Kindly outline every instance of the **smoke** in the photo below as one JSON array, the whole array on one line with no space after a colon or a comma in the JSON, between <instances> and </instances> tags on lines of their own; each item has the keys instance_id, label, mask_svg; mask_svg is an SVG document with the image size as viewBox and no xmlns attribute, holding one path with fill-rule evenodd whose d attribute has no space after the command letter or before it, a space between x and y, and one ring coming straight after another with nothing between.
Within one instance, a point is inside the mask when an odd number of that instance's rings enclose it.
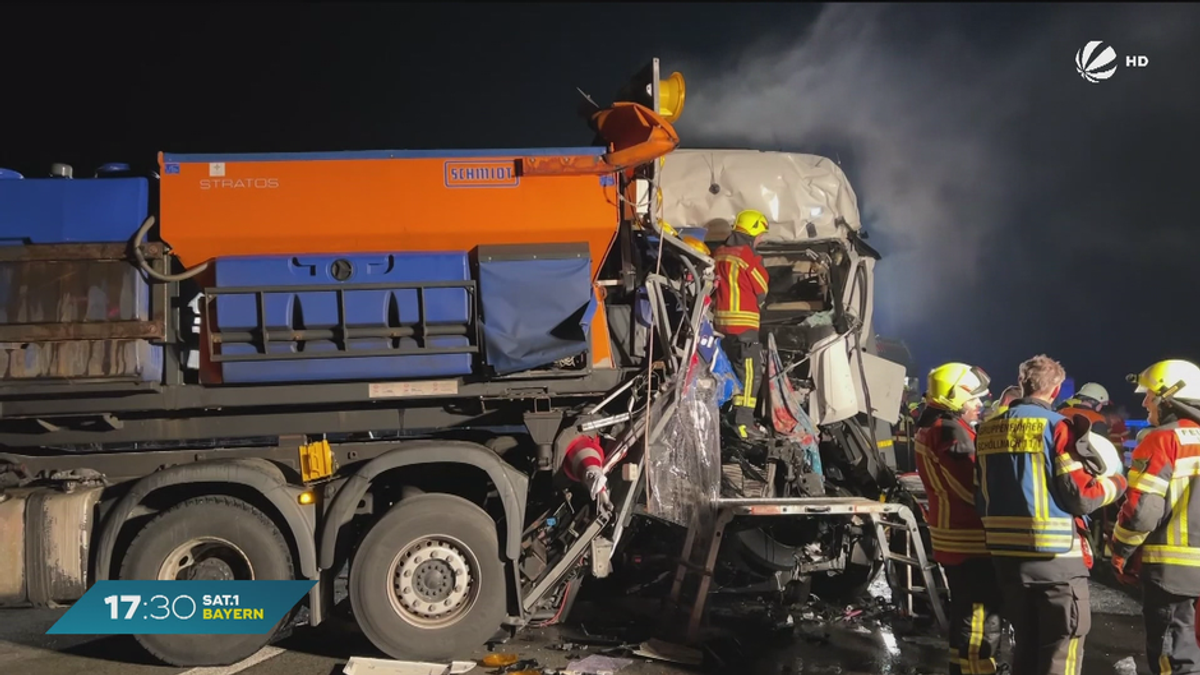
<instances>
[{"instance_id":1,"label":"smoke","mask_svg":"<svg viewBox=\"0 0 1200 675\"><path fill-rule=\"evenodd\" d=\"M994 308L979 307L979 299L1008 285L1008 279L1041 276L1041 282L1063 284L1082 270L1061 255L1072 239L1088 235L1077 257L1104 257L1128 248L1131 235L1157 242L1171 241L1174 229L1140 223L1137 204L1168 179L1143 152L1156 119L1185 119L1198 100L1194 76L1171 64L1199 33L1195 7L1149 5L1052 8L923 7L857 4L826 7L803 35L773 35L731 59L692 58L678 64L689 80L688 104L679 124L686 146L742 146L839 156L860 199L864 222L887 257L877 268L878 307L898 332L910 331L939 307L974 306L971 329L994 328ZM1075 72L1074 53L1090 39L1110 39L1120 55L1149 53L1152 64L1142 72L1120 67L1112 80L1090 85Z\"/></svg>"}]
</instances>

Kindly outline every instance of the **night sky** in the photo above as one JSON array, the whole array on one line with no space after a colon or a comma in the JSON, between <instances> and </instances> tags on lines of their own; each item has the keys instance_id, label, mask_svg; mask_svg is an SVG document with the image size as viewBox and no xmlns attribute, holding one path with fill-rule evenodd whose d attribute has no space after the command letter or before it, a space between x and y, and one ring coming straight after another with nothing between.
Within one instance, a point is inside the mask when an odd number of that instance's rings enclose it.
<instances>
[{"instance_id":1,"label":"night sky","mask_svg":"<svg viewBox=\"0 0 1200 675\"><path fill-rule=\"evenodd\" d=\"M688 101L678 127L686 147L747 147L823 154L840 161L857 192L871 243L885 255L878 269L877 332L906 341L924 368L952 359L979 364L993 375L995 393L1014 380L1019 361L1042 351L1060 360L1078 383L1096 379L1139 414L1122 376L1165 357L1200 359L1200 168L1200 7L1183 5L1026 6L1022 5L850 6L729 4L427 5L341 3L292 5L163 4L122 9L49 6L0 9L0 42L6 55L0 89L0 165L40 177L53 161L71 163L82 177L104 162L121 161L152 169L157 152L245 152L587 145L592 135L575 115L579 87L604 104L641 65L656 55L688 79ZM1075 72L1075 53L1092 39L1114 46L1120 65L1112 79L1090 85ZM1124 67L1126 55L1147 55L1146 68Z\"/></svg>"}]
</instances>

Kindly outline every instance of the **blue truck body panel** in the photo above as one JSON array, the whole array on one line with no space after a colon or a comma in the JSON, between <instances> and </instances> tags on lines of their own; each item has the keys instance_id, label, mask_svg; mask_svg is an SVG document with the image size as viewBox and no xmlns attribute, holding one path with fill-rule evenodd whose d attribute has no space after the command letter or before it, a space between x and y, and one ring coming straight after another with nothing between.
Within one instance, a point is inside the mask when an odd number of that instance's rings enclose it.
<instances>
[{"instance_id":1,"label":"blue truck body panel","mask_svg":"<svg viewBox=\"0 0 1200 675\"><path fill-rule=\"evenodd\" d=\"M470 272L467 253L385 253L369 254L232 257L215 260L216 311L215 326L222 332L256 330L260 323L257 294L220 295L221 289L316 285L327 286L330 290L293 292L264 292L265 324L268 332L335 328L342 321L337 288L343 287L345 321L348 328L378 328L420 325L423 311L426 325L470 325L473 312L471 298L466 288L402 288L402 284L470 281ZM376 356L357 358L272 360L221 362L221 379L228 383L323 381L365 379L406 379L468 375L472 371L472 354L455 354ZM301 349L307 352L337 352L337 346L332 341L272 342L266 353L286 353ZM388 349L389 338L350 338L347 351ZM430 337L427 347L467 347L471 342L464 336ZM224 342L221 346L221 355L244 355L258 352L253 344ZM355 284L397 284L397 288L354 289ZM335 277L334 265L339 261L350 274L341 280ZM416 347L416 340L401 337L398 347Z\"/></svg>"},{"instance_id":2,"label":"blue truck body panel","mask_svg":"<svg viewBox=\"0 0 1200 675\"><path fill-rule=\"evenodd\" d=\"M112 243L128 241L148 215L150 188L150 181L145 177L93 179L61 179L57 178L0 180L0 244Z\"/></svg>"}]
</instances>

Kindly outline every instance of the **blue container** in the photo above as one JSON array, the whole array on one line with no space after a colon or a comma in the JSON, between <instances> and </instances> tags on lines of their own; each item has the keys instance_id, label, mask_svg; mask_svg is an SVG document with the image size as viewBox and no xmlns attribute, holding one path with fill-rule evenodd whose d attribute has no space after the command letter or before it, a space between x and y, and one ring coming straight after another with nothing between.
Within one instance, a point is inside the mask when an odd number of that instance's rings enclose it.
<instances>
[{"instance_id":1,"label":"blue container","mask_svg":"<svg viewBox=\"0 0 1200 675\"><path fill-rule=\"evenodd\" d=\"M0 246L87 243L122 243L128 241L148 215L150 181L141 177L92 179L39 178L27 180L13 171L0 170ZM149 288L139 269L123 260L55 258L51 255L37 262L14 260L0 262L0 325L18 328L26 324L65 324L149 320ZM157 382L162 378L162 348L145 340L101 339L50 341L20 340L0 346L0 383L43 381L98 381L111 380Z\"/></svg>"},{"instance_id":2,"label":"blue container","mask_svg":"<svg viewBox=\"0 0 1200 675\"><path fill-rule=\"evenodd\" d=\"M129 240L148 215L150 185L147 178L128 178L78 179L49 178L0 180L0 244L26 243L41 244L64 243L100 243L123 242Z\"/></svg>"},{"instance_id":3,"label":"blue container","mask_svg":"<svg viewBox=\"0 0 1200 675\"><path fill-rule=\"evenodd\" d=\"M352 289L355 284L396 284L470 280L467 253L392 253L388 254L338 254L220 258L214 264L217 289L239 287L266 287L320 285L330 290L264 293L266 330L270 331L328 329L340 325L337 288L344 288L346 325L352 329L417 325L421 317L420 293L416 288ZM415 355L269 361L223 362L222 379L229 383L429 378L471 374L472 354ZM469 293L463 288L434 288L424 290L426 322L430 325L471 325L472 311ZM257 294L218 295L216 299L216 325L219 331L252 331L260 325ZM337 345L329 341L309 341L302 344L285 342L271 343L268 353L287 353L301 348L306 352L337 352ZM387 350L390 341L384 338L352 338L347 345L348 350ZM470 343L466 337L446 336L428 339L426 347L467 347ZM223 355L254 354L255 345L225 342L220 349ZM418 346L414 339L400 340L401 348Z\"/></svg>"}]
</instances>

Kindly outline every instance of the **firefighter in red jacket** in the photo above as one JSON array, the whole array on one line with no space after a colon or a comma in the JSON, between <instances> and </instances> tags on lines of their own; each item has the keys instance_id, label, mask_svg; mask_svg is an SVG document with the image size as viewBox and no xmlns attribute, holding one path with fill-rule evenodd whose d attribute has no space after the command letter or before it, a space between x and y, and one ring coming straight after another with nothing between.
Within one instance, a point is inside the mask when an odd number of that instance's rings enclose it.
<instances>
[{"instance_id":1,"label":"firefighter in red jacket","mask_svg":"<svg viewBox=\"0 0 1200 675\"><path fill-rule=\"evenodd\" d=\"M726 241L715 252L717 285L714 327L723 334L722 345L742 386L742 393L733 398L734 424L742 438L760 438L764 435L756 423L755 414L764 368L760 335L760 305L765 299L768 289L768 274L756 249L758 243L768 231L768 221L760 211L746 210L737 215L732 232Z\"/></svg>"},{"instance_id":2,"label":"firefighter in red jacket","mask_svg":"<svg viewBox=\"0 0 1200 675\"><path fill-rule=\"evenodd\" d=\"M929 499L928 520L934 559L944 567L950 591L950 674L955 675L990 675L997 672L995 658L1001 636L1000 611L1002 603L986 543L984 528L976 508L975 491L975 432L971 426L979 417L990 380L982 370L962 363L946 363L929 372L925 408L916 426L915 439L917 469Z\"/></svg>"},{"instance_id":3,"label":"firefighter in red jacket","mask_svg":"<svg viewBox=\"0 0 1200 675\"><path fill-rule=\"evenodd\" d=\"M1137 384L1137 393L1145 393L1144 402L1152 427L1133 451L1127 498L1118 517L1111 542L1113 569L1122 580L1136 568L1143 587L1143 612L1148 662L1153 673L1184 675L1200 674L1200 648L1197 644L1196 604L1200 594L1200 532L1194 524L1200 519L1200 500L1194 497L1200 486L1200 423L1200 367L1184 360L1165 360L1130 378Z\"/></svg>"}]
</instances>

